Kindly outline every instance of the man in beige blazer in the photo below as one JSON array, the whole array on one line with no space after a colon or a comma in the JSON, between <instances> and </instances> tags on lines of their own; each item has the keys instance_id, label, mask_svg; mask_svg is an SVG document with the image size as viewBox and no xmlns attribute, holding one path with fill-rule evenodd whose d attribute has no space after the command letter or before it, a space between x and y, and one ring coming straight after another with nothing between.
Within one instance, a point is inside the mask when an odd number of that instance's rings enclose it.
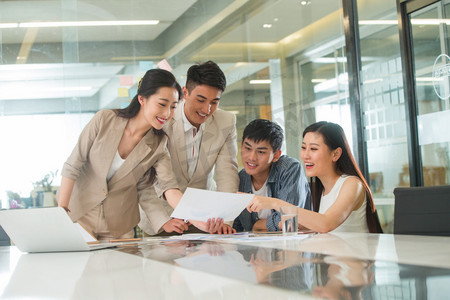
<instances>
[{"instance_id":1,"label":"man in beige blazer","mask_svg":"<svg viewBox=\"0 0 450 300\"><path fill-rule=\"evenodd\" d=\"M178 182L179 188L183 193L188 187L226 192L237 192L239 183L237 158L236 129L236 118L234 114L218 109L220 98L226 86L225 74L212 60L202 64L192 66L188 69L186 85L183 89L185 101L179 104L172 119L165 125L164 129L168 136L168 148L170 153L173 171ZM153 235L164 231L181 233L188 228L183 220L169 218L173 210L164 199L160 198L155 193L151 198L154 203L154 209L148 217L141 209L141 219L139 226L146 234ZM229 223L223 227L222 233L232 233L232 228ZM160 209L162 202L165 209Z\"/></svg>"}]
</instances>

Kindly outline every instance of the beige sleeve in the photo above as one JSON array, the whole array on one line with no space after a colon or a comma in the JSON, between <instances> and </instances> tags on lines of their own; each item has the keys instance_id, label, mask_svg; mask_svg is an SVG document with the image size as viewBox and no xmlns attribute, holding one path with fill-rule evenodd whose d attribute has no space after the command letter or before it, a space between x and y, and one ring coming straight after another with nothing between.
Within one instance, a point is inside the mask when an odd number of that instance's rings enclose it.
<instances>
[{"instance_id":1,"label":"beige sleeve","mask_svg":"<svg viewBox=\"0 0 450 300\"><path fill-rule=\"evenodd\" d=\"M67 160L64 164L61 174L63 176L75 180L77 179L80 173L83 166L88 159L89 152L97 136L100 124L102 122L102 118L104 114L104 111L98 111L94 116L86 126L85 126L80 135L77 143Z\"/></svg>"},{"instance_id":2,"label":"beige sleeve","mask_svg":"<svg viewBox=\"0 0 450 300\"><path fill-rule=\"evenodd\" d=\"M166 145L163 145L162 153L161 156L153 167L155 168L156 172L156 179L154 184L154 188L156 193L158 197L163 197L164 192L170 189L179 189L177 181L173 172L170 155Z\"/></svg>"},{"instance_id":3,"label":"beige sleeve","mask_svg":"<svg viewBox=\"0 0 450 300\"><path fill-rule=\"evenodd\" d=\"M154 188L149 188L143 190L139 192L140 216L140 221L138 225L143 231L149 235L154 235L162 231L162 227L165 223L171 219L170 213L164 204L162 199L158 197Z\"/></svg>"},{"instance_id":4,"label":"beige sleeve","mask_svg":"<svg viewBox=\"0 0 450 300\"><path fill-rule=\"evenodd\" d=\"M166 140L159 145L157 152L160 152L158 160L153 166L156 172L156 178L154 184L151 186L146 186L146 183L142 182L138 183L138 196L140 207L140 212L141 220L139 224L140 228L149 235L153 235L162 231L162 226L172 218L170 217L171 211L166 207L169 206L163 196L164 192L170 189L178 189L178 184L173 172L169 153L166 146Z\"/></svg>"},{"instance_id":5,"label":"beige sleeve","mask_svg":"<svg viewBox=\"0 0 450 300\"><path fill-rule=\"evenodd\" d=\"M229 123L228 127L222 128L222 132L227 135L226 136L225 142L222 146L217 157L215 165L215 179L217 186L217 191L224 192L229 192L233 193L238 191L239 183L238 169L237 156L237 144L236 123L236 119L235 115L231 115L232 119Z\"/></svg>"}]
</instances>

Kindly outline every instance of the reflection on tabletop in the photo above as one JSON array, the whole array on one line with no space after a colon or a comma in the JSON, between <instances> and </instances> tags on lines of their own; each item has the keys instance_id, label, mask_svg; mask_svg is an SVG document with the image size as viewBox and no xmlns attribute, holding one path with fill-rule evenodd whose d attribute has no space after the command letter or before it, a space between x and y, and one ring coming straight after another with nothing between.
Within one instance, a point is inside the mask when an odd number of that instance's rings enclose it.
<instances>
[{"instance_id":1,"label":"reflection on tabletop","mask_svg":"<svg viewBox=\"0 0 450 300\"><path fill-rule=\"evenodd\" d=\"M390 262L367 260L307 252L260 247L212 241L194 240L183 240L181 241L162 241L145 245L140 245L120 250L128 253L190 269L206 272L254 284L259 284L276 287L316 297L330 299L355 299L378 298L401 286L401 294L396 294L397 299L410 299L411 295L423 292L428 294L428 299L440 299L436 297L430 297L435 290L433 286L425 284L411 285L405 291L404 282L436 279L445 281L450 286L450 269L442 269L401 264ZM417 274L421 276L416 278Z\"/></svg>"},{"instance_id":2,"label":"reflection on tabletop","mask_svg":"<svg viewBox=\"0 0 450 300\"><path fill-rule=\"evenodd\" d=\"M292 298L315 297L330 299L446 299L450 290L450 269L410 265L380 260L376 261L346 257L345 255L331 255L295 250L286 250L220 241L153 239L115 249L100 250L93 252L19 254L15 265L11 263L9 280L5 283L3 293L0 289L0 298L33 298L37 295L46 299L85 299L100 298L104 299L157 298L209 299L214 298L238 299L246 295L252 295L248 298ZM12 256L0 255L1 261L11 261ZM337 239L333 239L332 248L340 242L342 247L347 245ZM13 251L3 253L15 255ZM323 237L316 241L320 244Z\"/></svg>"},{"instance_id":3,"label":"reflection on tabletop","mask_svg":"<svg viewBox=\"0 0 450 300\"><path fill-rule=\"evenodd\" d=\"M61 299L70 297L74 291L78 279L82 274L88 261L93 253L88 252L60 253L48 253L22 254L17 250L19 257L9 281L0 297L0 298L29 299L35 298L39 295L45 295L45 298Z\"/></svg>"}]
</instances>

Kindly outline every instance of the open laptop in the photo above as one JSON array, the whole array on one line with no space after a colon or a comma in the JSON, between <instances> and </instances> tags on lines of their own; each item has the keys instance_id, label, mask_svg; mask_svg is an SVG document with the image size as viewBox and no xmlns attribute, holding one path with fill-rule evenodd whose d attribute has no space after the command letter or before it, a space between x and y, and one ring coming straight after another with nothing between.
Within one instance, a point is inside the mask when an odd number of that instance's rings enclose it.
<instances>
[{"instance_id":1,"label":"open laptop","mask_svg":"<svg viewBox=\"0 0 450 300\"><path fill-rule=\"evenodd\" d=\"M82 233L72 221L66 211L61 207L49 207L51 208L19 209L4 210L0 211L0 224L19 250L23 252L52 252L75 251L87 251L111 247L116 245L108 243L102 244L87 244L87 243Z\"/></svg>"}]
</instances>

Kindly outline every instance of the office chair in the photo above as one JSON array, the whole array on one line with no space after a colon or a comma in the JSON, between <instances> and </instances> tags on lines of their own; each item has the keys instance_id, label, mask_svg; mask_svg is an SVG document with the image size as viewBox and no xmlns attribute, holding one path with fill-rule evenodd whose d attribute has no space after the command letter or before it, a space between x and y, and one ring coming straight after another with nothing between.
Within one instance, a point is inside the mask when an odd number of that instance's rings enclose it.
<instances>
[{"instance_id":1,"label":"office chair","mask_svg":"<svg viewBox=\"0 0 450 300\"><path fill-rule=\"evenodd\" d=\"M420 187L394 188L395 203L394 220L394 234L426 235L445 236L450 236L450 186L433 186L431 187Z\"/></svg>"}]
</instances>

